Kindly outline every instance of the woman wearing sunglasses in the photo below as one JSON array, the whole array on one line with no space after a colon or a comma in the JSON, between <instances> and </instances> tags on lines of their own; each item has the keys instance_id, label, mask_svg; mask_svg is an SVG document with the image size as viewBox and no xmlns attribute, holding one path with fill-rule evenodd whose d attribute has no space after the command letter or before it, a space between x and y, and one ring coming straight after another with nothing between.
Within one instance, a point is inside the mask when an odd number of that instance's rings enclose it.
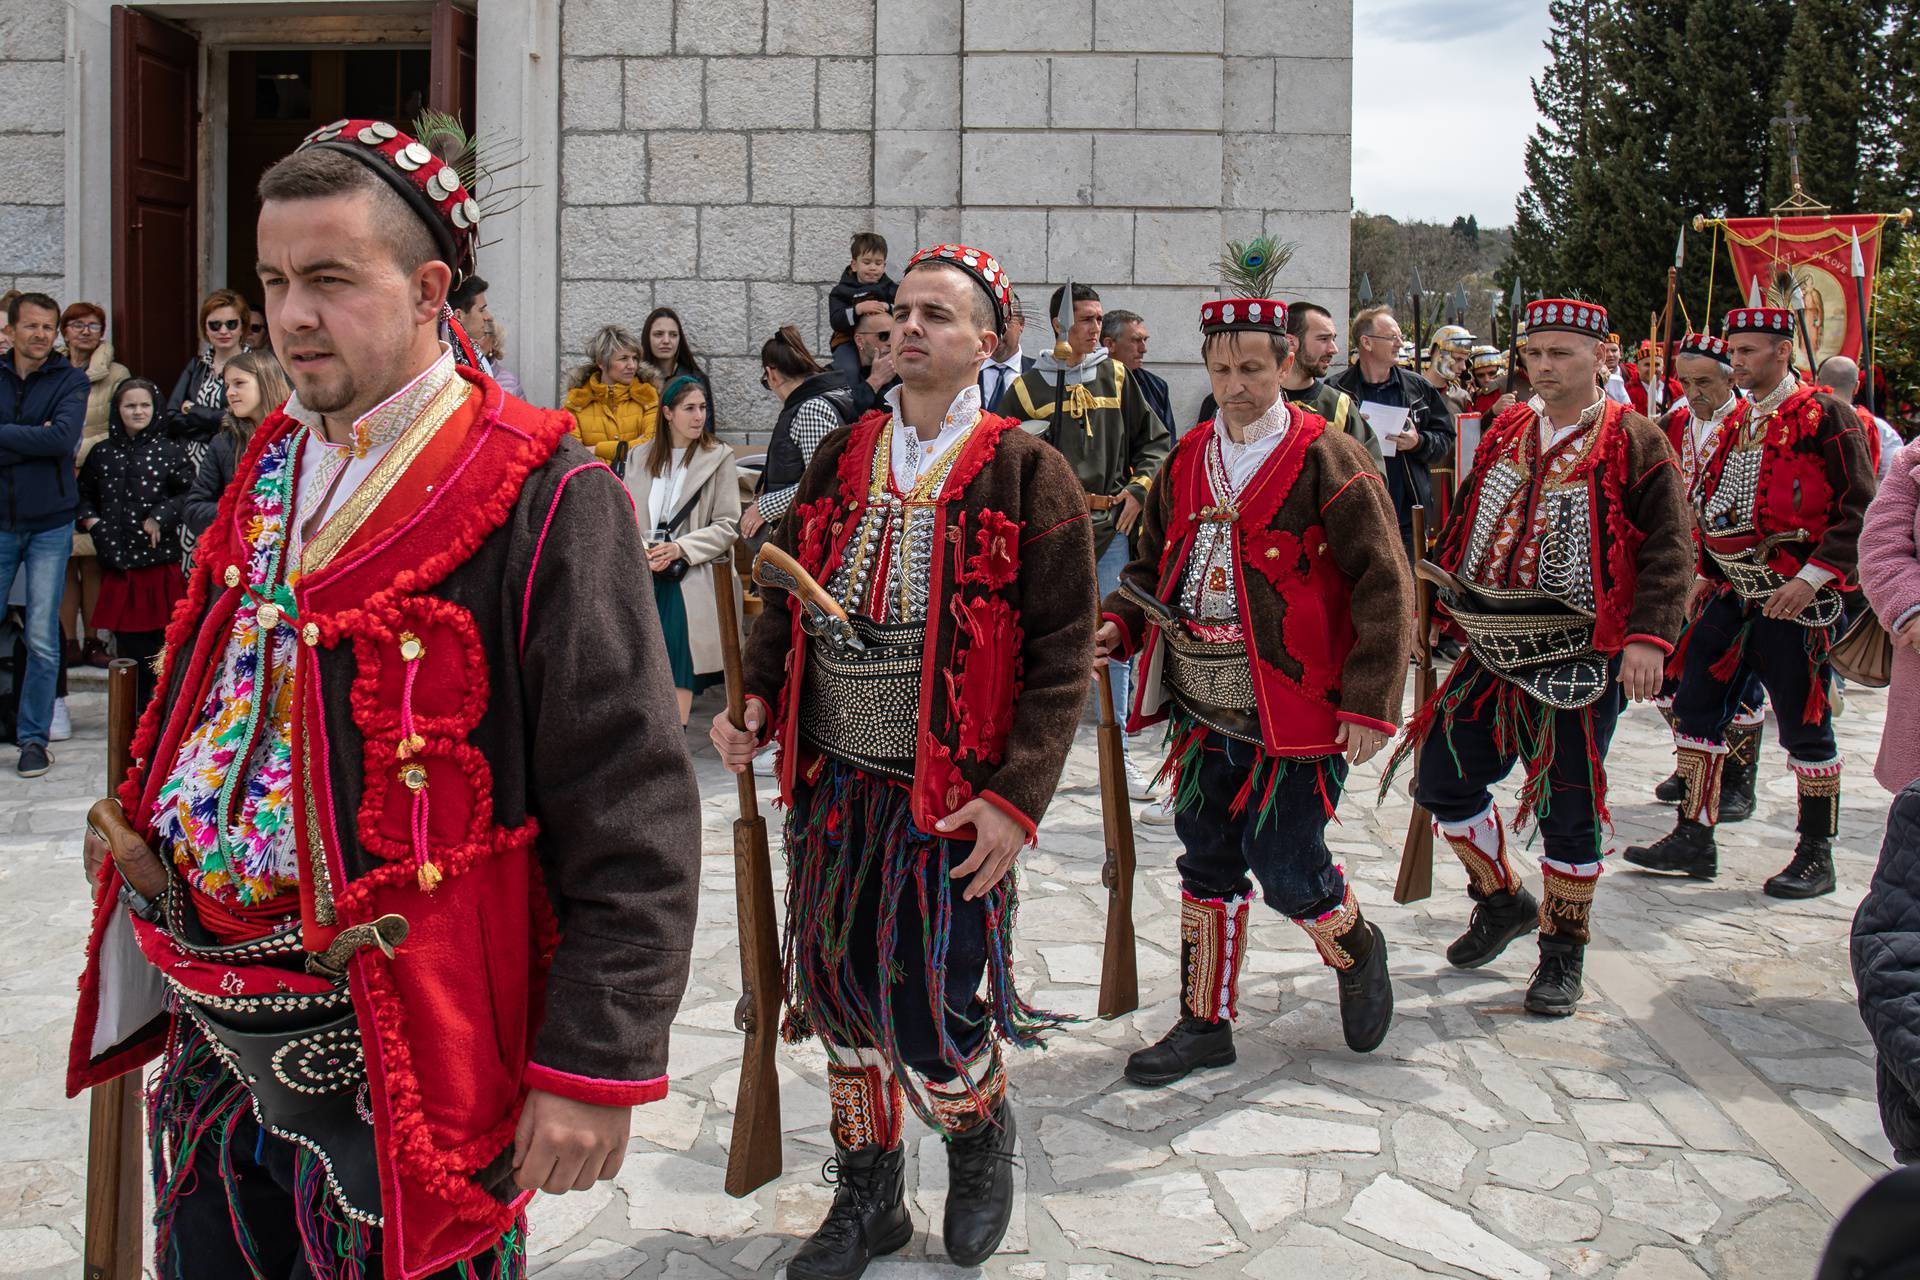
<instances>
[{"instance_id":1,"label":"woman wearing sunglasses","mask_svg":"<svg viewBox=\"0 0 1920 1280\"><path fill-rule=\"evenodd\" d=\"M187 363L168 398L166 421L170 435L187 448L196 470L212 439L221 429L228 406L223 376L228 361L249 349L244 339L252 313L250 305L239 293L225 288L214 290L203 299L199 309L200 353Z\"/></svg>"}]
</instances>

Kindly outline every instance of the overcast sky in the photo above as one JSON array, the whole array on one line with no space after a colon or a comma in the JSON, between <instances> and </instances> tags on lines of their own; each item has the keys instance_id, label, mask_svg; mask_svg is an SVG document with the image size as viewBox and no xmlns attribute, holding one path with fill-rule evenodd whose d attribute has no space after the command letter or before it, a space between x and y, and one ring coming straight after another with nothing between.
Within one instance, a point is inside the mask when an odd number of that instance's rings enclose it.
<instances>
[{"instance_id":1,"label":"overcast sky","mask_svg":"<svg viewBox=\"0 0 1920 1280\"><path fill-rule=\"evenodd\" d=\"M1444 222L1472 213L1485 226L1510 225L1516 196L1524 182L1521 152L1537 118L1529 82L1544 66L1548 21L1546 0L1482 0L1471 6L1432 5L1415 0L1356 0L1354 11L1353 194L1357 210Z\"/></svg>"}]
</instances>

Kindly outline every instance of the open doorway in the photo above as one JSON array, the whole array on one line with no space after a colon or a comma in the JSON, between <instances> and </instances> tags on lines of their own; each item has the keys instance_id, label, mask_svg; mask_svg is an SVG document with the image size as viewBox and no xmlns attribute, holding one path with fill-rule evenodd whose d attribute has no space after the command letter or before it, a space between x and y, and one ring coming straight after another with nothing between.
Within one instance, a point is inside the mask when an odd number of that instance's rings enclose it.
<instances>
[{"instance_id":1,"label":"open doorway","mask_svg":"<svg viewBox=\"0 0 1920 1280\"><path fill-rule=\"evenodd\" d=\"M412 122L427 105L431 72L429 47L410 48L235 50L228 54L227 162L224 208L227 250L223 281L260 303L255 282L257 202L254 195L261 175L312 130L345 117Z\"/></svg>"},{"instance_id":2,"label":"open doorway","mask_svg":"<svg viewBox=\"0 0 1920 1280\"><path fill-rule=\"evenodd\" d=\"M207 288L229 286L255 297L257 182L263 171L315 128L341 118L387 119L406 127L423 109L444 110L473 127L477 22L472 12L451 0L399 4L309 3L223 6L215 19L203 8L113 6L113 305L118 348L131 368L170 378L197 350L194 323L198 301Z\"/></svg>"}]
</instances>

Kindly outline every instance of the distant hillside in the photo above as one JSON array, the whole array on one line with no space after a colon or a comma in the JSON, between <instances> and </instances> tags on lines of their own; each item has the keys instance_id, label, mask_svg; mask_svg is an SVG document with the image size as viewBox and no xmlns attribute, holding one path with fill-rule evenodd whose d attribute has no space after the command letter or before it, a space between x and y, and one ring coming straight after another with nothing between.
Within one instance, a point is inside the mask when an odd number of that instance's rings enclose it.
<instances>
[{"instance_id":1,"label":"distant hillside","mask_svg":"<svg viewBox=\"0 0 1920 1280\"><path fill-rule=\"evenodd\" d=\"M1450 225L1361 212L1353 214L1351 232L1352 303L1356 311L1362 303L1363 281L1369 284L1375 302L1393 300L1399 303L1404 327L1410 327L1410 293L1415 265L1428 298L1426 323L1436 325L1434 294L1449 299L1464 285L1467 305L1463 322L1484 339L1497 328L1489 321L1496 275L1513 248L1511 228L1481 228L1473 217L1458 218ZM1498 329L1505 332L1505 306L1501 306Z\"/></svg>"}]
</instances>

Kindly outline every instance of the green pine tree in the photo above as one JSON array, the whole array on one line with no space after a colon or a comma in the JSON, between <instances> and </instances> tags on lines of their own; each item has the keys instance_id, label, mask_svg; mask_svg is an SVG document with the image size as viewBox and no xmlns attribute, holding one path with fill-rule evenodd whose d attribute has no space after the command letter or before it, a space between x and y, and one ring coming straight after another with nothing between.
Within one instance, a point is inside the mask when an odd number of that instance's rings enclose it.
<instances>
[{"instance_id":1,"label":"green pine tree","mask_svg":"<svg viewBox=\"0 0 1920 1280\"><path fill-rule=\"evenodd\" d=\"M1593 153L1588 139L1591 112L1600 83L1602 61L1598 44L1598 23L1616 0L1549 0L1550 33L1546 45L1549 56L1544 72L1532 81L1532 92L1541 120L1525 147L1524 166L1527 182L1517 200L1512 259L1501 280L1509 288L1516 271L1529 293L1557 284L1563 277L1562 249L1570 240L1574 211L1570 191L1578 175L1589 169Z\"/></svg>"},{"instance_id":2,"label":"green pine tree","mask_svg":"<svg viewBox=\"0 0 1920 1280\"><path fill-rule=\"evenodd\" d=\"M1798 130L1804 188L1812 198L1843 212L1859 208L1862 196L1878 182L1863 166L1875 146L1882 109L1880 87L1887 70L1885 25L1889 0L1796 0L1775 102L1775 115L1784 115L1786 102L1793 102L1796 115L1809 118ZM1767 206L1783 202L1791 192L1790 161L1785 128L1776 131L1768 162Z\"/></svg>"}]
</instances>

